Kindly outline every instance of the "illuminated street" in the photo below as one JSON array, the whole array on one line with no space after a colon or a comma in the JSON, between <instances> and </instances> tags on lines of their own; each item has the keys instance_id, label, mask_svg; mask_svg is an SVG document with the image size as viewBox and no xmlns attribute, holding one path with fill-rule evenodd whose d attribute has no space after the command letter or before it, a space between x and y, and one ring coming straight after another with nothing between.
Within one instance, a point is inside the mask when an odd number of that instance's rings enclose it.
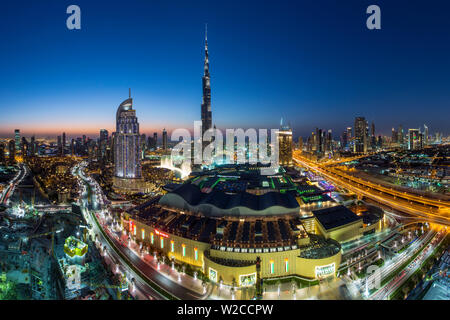
<instances>
[{"instance_id":1,"label":"illuminated street","mask_svg":"<svg viewBox=\"0 0 450 320\"><path fill-rule=\"evenodd\" d=\"M151 318L160 310L165 318L219 319L226 317L286 319L299 316L302 310L318 310L323 318L335 317L338 311L352 312L356 303L390 315L384 304L403 310L426 307L414 301L450 300L450 58L450 1L403 0L368 3L360 0L198 1L74 1L2 1L0 27L4 48L0 52L0 227L0 300L13 304L13 315L19 311L16 300L28 310L26 304L62 304L64 314L92 314L84 306L73 306L71 301L86 301L105 317L122 317L113 307L129 314L141 314L136 305L142 306ZM340 308L325 306L338 299Z\"/></svg>"}]
</instances>

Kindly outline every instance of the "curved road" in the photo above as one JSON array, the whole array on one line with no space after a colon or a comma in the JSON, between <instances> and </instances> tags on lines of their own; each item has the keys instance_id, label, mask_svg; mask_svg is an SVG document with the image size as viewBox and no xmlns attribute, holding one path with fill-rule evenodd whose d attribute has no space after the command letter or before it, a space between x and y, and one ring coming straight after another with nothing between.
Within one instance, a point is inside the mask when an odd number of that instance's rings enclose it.
<instances>
[{"instance_id":1,"label":"curved road","mask_svg":"<svg viewBox=\"0 0 450 320\"><path fill-rule=\"evenodd\" d=\"M188 300L204 299L208 294L202 295L179 284L169 279L154 268L142 260L138 255L121 243L106 230L102 228L104 230L97 230L102 246L106 246L108 253L126 269L128 273L132 275L136 280L136 288L153 299L164 299L165 297L154 289L152 287L149 282L159 287L170 294L179 299ZM78 170L74 171L82 181L90 186L92 190L97 190L88 179ZM97 226L98 219L87 209L85 209L89 220L96 220L93 224L97 229L102 227L99 222ZM130 266L131 263L134 268L138 269L140 274L136 273ZM94 191L91 196L102 199L101 195L95 195ZM103 232L107 235L108 239L105 239ZM84 197L88 196L85 192ZM123 255L126 259L122 258Z\"/></svg>"}]
</instances>

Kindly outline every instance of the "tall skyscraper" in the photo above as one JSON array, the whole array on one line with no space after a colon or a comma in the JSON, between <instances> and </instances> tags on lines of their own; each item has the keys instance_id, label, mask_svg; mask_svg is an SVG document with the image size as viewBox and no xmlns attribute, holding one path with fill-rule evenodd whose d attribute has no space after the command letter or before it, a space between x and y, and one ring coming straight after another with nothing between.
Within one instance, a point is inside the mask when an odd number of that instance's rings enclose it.
<instances>
[{"instance_id":1,"label":"tall skyscraper","mask_svg":"<svg viewBox=\"0 0 450 320\"><path fill-rule=\"evenodd\" d=\"M424 145L428 145L429 141L428 142L429 137L429 133L428 126L424 124Z\"/></svg>"},{"instance_id":2,"label":"tall skyscraper","mask_svg":"<svg viewBox=\"0 0 450 320\"><path fill-rule=\"evenodd\" d=\"M398 129L397 136L397 142L402 146L404 143L404 134L403 129L401 124Z\"/></svg>"},{"instance_id":3,"label":"tall skyscraper","mask_svg":"<svg viewBox=\"0 0 450 320\"><path fill-rule=\"evenodd\" d=\"M418 129L409 129L408 132L408 150L413 150L420 149L421 147L420 130Z\"/></svg>"},{"instance_id":4,"label":"tall skyscraper","mask_svg":"<svg viewBox=\"0 0 450 320\"><path fill-rule=\"evenodd\" d=\"M392 127L391 138L392 143L397 143L398 141L398 137L397 132L394 127L393 129Z\"/></svg>"},{"instance_id":5,"label":"tall skyscraper","mask_svg":"<svg viewBox=\"0 0 450 320\"><path fill-rule=\"evenodd\" d=\"M141 142L140 140L141 145L140 149L141 153L141 159L144 159L145 157L145 153L147 149L146 139L146 135L144 134L142 134L141 137Z\"/></svg>"},{"instance_id":6,"label":"tall skyscraper","mask_svg":"<svg viewBox=\"0 0 450 320\"><path fill-rule=\"evenodd\" d=\"M23 157L27 157L29 154L29 146L28 142L25 137L22 137L21 142L21 153Z\"/></svg>"},{"instance_id":7,"label":"tall skyscraper","mask_svg":"<svg viewBox=\"0 0 450 320\"><path fill-rule=\"evenodd\" d=\"M102 129L100 130L99 143L99 156L100 160L106 160L106 152L108 144L108 140L109 134L107 130L106 129Z\"/></svg>"},{"instance_id":8,"label":"tall skyscraper","mask_svg":"<svg viewBox=\"0 0 450 320\"><path fill-rule=\"evenodd\" d=\"M323 152L323 138L322 129L316 128L316 133L314 137L315 137L315 146L316 144L315 150L318 154L319 153Z\"/></svg>"},{"instance_id":9,"label":"tall skyscraper","mask_svg":"<svg viewBox=\"0 0 450 320\"><path fill-rule=\"evenodd\" d=\"M31 156L35 156L37 152L35 137L34 134L31 138L30 145L30 152Z\"/></svg>"},{"instance_id":10,"label":"tall skyscraper","mask_svg":"<svg viewBox=\"0 0 450 320\"><path fill-rule=\"evenodd\" d=\"M209 68L209 58L208 54L207 33L207 28L205 31L205 51L204 70L204 74L202 78L202 84L203 92L201 108L202 132L202 138L205 131L206 131L212 127L212 122L211 99L210 77Z\"/></svg>"},{"instance_id":11,"label":"tall skyscraper","mask_svg":"<svg viewBox=\"0 0 450 320\"><path fill-rule=\"evenodd\" d=\"M348 143L348 139L347 130L345 130L342 132L341 139L341 148L343 149L347 147Z\"/></svg>"},{"instance_id":12,"label":"tall skyscraper","mask_svg":"<svg viewBox=\"0 0 450 320\"><path fill-rule=\"evenodd\" d=\"M282 119L281 122L280 129L278 133L279 155L279 165L284 166L288 166L292 165L293 162L292 157L292 131L290 127L291 126L283 125Z\"/></svg>"},{"instance_id":13,"label":"tall skyscraper","mask_svg":"<svg viewBox=\"0 0 450 320\"><path fill-rule=\"evenodd\" d=\"M66 155L65 154L66 139L66 135L65 132L63 132L62 137L61 155L62 156Z\"/></svg>"},{"instance_id":14,"label":"tall skyscraper","mask_svg":"<svg viewBox=\"0 0 450 320\"><path fill-rule=\"evenodd\" d=\"M71 143L71 155L74 156L75 154L75 139L72 138Z\"/></svg>"},{"instance_id":15,"label":"tall skyscraper","mask_svg":"<svg viewBox=\"0 0 450 320\"><path fill-rule=\"evenodd\" d=\"M132 103L131 92L129 98L122 102L119 106L116 115L116 130L114 147L115 157L115 177L122 179L132 179L141 178L140 145L139 123L136 116L136 112L133 108Z\"/></svg>"},{"instance_id":16,"label":"tall skyscraper","mask_svg":"<svg viewBox=\"0 0 450 320\"><path fill-rule=\"evenodd\" d=\"M108 141L109 133L108 135L108 130L104 129L101 129L100 132L100 142L106 142Z\"/></svg>"},{"instance_id":17,"label":"tall skyscraper","mask_svg":"<svg viewBox=\"0 0 450 320\"><path fill-rule=\"evenodd\" d=\"M346 147L350 148L352 143L353 136L352 135L352 127L347 127L347 143Z\"/></svg>"},{"instance_id":18,"label":"tall skyscraper","mask_svg":"<svg viewBox=\"0 0 450 320\"><path fill-rule=\"evenodd\" d=\"M326 134L326 143L325 150L329 152L332 152L333 150L333 144L332 131L333 130L329 129Z\"/></svg>"},{"instance_id":19,"label":"tall skyscraper","mask_svg":"<svg viewBox=\"0 0 450 320\"><path fill-rule=\"evenodd\" d=\"M167 132L164 127L162 134L162 148L165 152L166 151L168 147Z\"/></svg>"},{"instance_id":20,"label":"tall skyscraper","mask_svg":"<svg viewBox=\"0 0 450 320\"><path fill-rule=\"evenodd\" d=\"M62 154L62 140L60 135L58 135L57 138L57 152L58 156L61 156Z\"/></svg>"},{"instance_id":21,"label":"tall skyscraper","mask_svg":"<svg viewBox=\"0 0 450 320\"><path fill-rule=\"evenodd\" d=\"M16 140L10 140L9 143L9 164L12 165L15 163L16 146L15 141Z\"/></svg>"},{"instance_id":22,"label":"tall skyscraper","mask_svg":"<svg viewBox=\"0 0 450 320\"><path fill-rule=\"evenodd\" d=\"M21 143L20 135L20 131L19 129L15 129L15 148L16 152L20 151L20 141Z\"/></svg>"},{"instance_id":23,"label":"tall skyscraper","mask_svg":"<svg viewBox=\"0 0 450 320\"><path fill-rule=\"evenodd\" d=\"M367 121L366 121L364 117L356 117L355 119L354 130L354 152L359 153L367 153L368 135Z\"/></svg>"},{"instance_id":24,"label":"tall skyscraper","mask_svg":"<svg viewBox=\"0 0 450 320\"><path fill-rule=\"evenodd\" d=\"M147 139L147 149L152 150L156 150L156 140L154 136L149 136Z\"/></svg>"},{"instance_id":25,"label":"tall skyscraper","mask_svg":"<svg viewBox=\"0 0 450 320\"><path fill-rule=\"evenodd\" d=\"M156 150L158 145L157 134L157 132L155 132L153 133L154 145L154 150Z\"/></svg>"},{"instance_id":26,"label":"tall skyscraper","mask_svg":"<svg viewBox=\"0 0 450 320\"><path fill-rule=\"evenodd\" d=\"M115 159L115 139L116 133L114 130L111 134L111 138L109 140L109 146L110 150L109 154L109 158L108 160L112 162L110 163L114 163Z\"/></svg>"}]
</instances>

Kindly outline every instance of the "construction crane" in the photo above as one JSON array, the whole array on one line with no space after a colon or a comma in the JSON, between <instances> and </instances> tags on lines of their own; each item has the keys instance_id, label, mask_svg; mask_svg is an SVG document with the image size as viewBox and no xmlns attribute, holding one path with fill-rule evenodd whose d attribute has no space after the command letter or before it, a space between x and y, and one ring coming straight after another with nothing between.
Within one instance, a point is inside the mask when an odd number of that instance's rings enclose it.
<instances>
[{"instance_id":1,"label":"construction crane","mask_svg":"<svg viewBox=\"0 0 450 320\"><path fill-rule=\"evenodd\" d=\"M63 229L57 229L59 230L52 229L54 230L45 233L34 235L28 236L23 240L27 240L26 241L31 239L41 237L50 235L52 236L51 251L51 255L54 256L54 237L55 233L59 233L63 231Z\"/></svg>"}]
</instances>

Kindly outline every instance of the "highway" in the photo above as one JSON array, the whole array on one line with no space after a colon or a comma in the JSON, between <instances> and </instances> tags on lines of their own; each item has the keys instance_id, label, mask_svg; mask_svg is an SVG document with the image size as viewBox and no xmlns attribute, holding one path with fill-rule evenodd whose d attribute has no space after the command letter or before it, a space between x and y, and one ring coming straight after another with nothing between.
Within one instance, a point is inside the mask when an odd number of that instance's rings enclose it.
<instances>
[{"instance_id":1,"label":"highway","mask_svg":"<svg viewBox=\"0 0 450 320\"><path fill-rule=\"evenodd\" d=\"M98 228L92 218L89 218L92 220L86 220L93 225L94 232L97 236L97 240L98 244L102 251L105 258L109 258L116 266L116 267L120 265L120 269L124 270L126 275L129 282L132 278L136 279L136 287L135 289L139 291L141 297L146 297L147 299L151 299L162 300L166 298L146 284L145 280L141 278L141 276L135 273L127 264L117 252L110 244L106 239L103 234ZM89 212L85 212L84 216L89 216ZM107 248L104 250L101 248Z\"/></svg>"},{"instance_id":2,"label":"highway","mask_svg":"<svg viewBox=\"0 0 450 320\"><path fill-rule=\"evenodd\" d=\"M346 173L341 170L331 167L325 169L326 170L344 179L346 179L373 189L379 191L402 198L406 200L416 202L418 203L436 207L442 210L450 206L450 202L443 200L437 200L430 198L428 198L411 193L401 192L390 187L386 187L380 184L365 180Z\"/></svg>"},{"instance_id":3,"label":"highway","mask_svg":"<svg viewBox=\"0 0 450 320\"><path fill-rule=\"evenodd\" d=\"M335 173L323 168L318 165L306 160L296 154L293 160L300 165L313 171L326 178L338 186L348 189L358 195L366 197L395 209L415 216L423 218L427 221L448 226L450 226L450 218L448 214L450 207L444 202L439 202L440 206L439 209L434 209L429 206L430 202L429 200L419 197L418 201L416 196L405 195L402 192L401 197L397 195L397 191L389 189L385 191L379 187L373 187L370 183L360 182L355 182L354 179L343 177ZM414 199L414 203L405 199L405 198ZM436 205L435 200L430 200L435 205ZM424 204L419 204L420 202Z\"/></svg>"},{"instance_id":4,"label":"highway","mask_svg":"<svg viewBox=\"0 0 450 320\"><path fill-rule=\"evenodd\" d=\"M136 288L152 299L167 299L168 294L162 294L157 291L165 291L175 298L185 300L205 299L206 295L202 295L183 286L169 279L143 260L135 252L119 241L117 237L111 233L107 224L99 215L92 212L86 208L88 191L84 190L82 198L83 205L83 212L87 220L94 228L100 242L102 248L107 247L107 253L112 257L114 261L119 262L121 266L129 276L128 278L136 278ZM99 187L93 179L84 175L82 171L82 167L78 167L73 171L77 176L94 191L92 194L94 205L104 202L104 196ZM100 212L106 210L101 205L99 206ZM154 290L155 285L161 290Z\"/></svg>"},{"instance_id":5,"label":"highway","mask_svg":"<svg viewBox=\"0 0 450 320\"><path fill-rule=\"evenodd\" d=\"M14 192L17 185L19 185L29 172L29 170L27 166L21 163L20 165L19 163L19 171L15 177L10 181L8 185L2 193L0 199L0 203L7 205L9 198L11 197Z\"/></svg>"},{"instance_id":6,"label":"highway","mask_svg":"<svg viewBox=\"0 0 450 320\"><path fill-rule=\"evenodd\" d=\"M375 284L379 281L380 284L387 278L391 276L395 272L399 272L398 269L403 265L413 256L418 252L423 249L424 245L430 241L436 234L436 232L431 230L423 235L406 249L402 252L397 254L391 259L385 262L385 264L376 272L367 277L362 281L361 286L363 289L365 286L368 291L368 284ZM384 299L389 291L392 282L404 276L404 273L400 272L397 276L369 296L369 299Z\"/></svg>"},{"instance_id":7,"label":"highway","mask_svg":"<svg viewBox=\"0 0 450 320\"><path fill-rule=\"evenodd\" d=\"M434 250L440 243L445 237L446 233L443 228L439 233L433 233L431 242L425 246L416 258L396 277L395 277L390 281L381 289L374 293L369 299L373 299L382 300L389 299L391 295L421 267L422 263L430 257ZM432 237L427 236L421 244L425 244ZM412 255L418 252L416 251ZM403 261L400 265L404 263Z\"/></svg>"}]
</instances>

